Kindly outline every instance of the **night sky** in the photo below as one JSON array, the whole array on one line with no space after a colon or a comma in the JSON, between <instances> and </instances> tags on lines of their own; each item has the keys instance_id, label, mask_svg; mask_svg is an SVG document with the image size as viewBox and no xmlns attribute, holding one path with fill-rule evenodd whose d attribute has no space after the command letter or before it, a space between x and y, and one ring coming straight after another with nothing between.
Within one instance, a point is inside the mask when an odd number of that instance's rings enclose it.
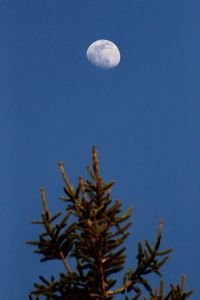
<instances>
[{"instance_id":1,"label":"night sky","mask_svg":"<svg viewBox=\"0 0 200 300\"><path fill-rule=\"evenodd\" d=\"M145 239L154 240L159 220L164 218L163 248L172 246L173 250L169 263L162 269L167 283L179 283L182 273L187 276L187 289L194 288L196 293L189 299L195 300L200 298L199 280L200 266L199 254L200 242L200 161L199 157L200 145L200 0L194 0L151 0L130 0L124 1L108 0L0 0L0 152L0 199L1 203L0 218L1 238L0 257L1 267L0 276L1 300L20 299L28 299L28 294L40 274L48 276L63 270L62 264L47 263L41 264L38 256L33 254L33 248L25 244L26 240L36 238L40 228L31 224L31 220L40 218L41 206L39 187L45 186L49 205L53 212L65 206L57 199L62 193L63 183L57 163L62 160L71 181L76 184L79 175L87 176L86 167L91 162L91 147L96 144L100 161L101 175L106 180L115 180L116 184L113 191L113 199L120 198L124 209L134 205L132 236L127 241L128 255L127 267L135 264L136 242ZM108 70L100 69L90 64L85 56L89 45L97 39L107 39L113 41L121 51L121 61L118 67Z\"/></svg>"}]
</instances>

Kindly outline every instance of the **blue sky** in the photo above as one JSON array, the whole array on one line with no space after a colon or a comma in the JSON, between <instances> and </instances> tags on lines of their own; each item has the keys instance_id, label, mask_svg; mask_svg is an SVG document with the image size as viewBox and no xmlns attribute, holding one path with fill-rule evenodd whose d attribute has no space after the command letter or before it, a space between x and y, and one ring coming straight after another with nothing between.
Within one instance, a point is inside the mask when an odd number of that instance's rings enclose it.
<instances>
[{"instance_id":1,"label":"blue sky","mask_svg":"<svg viewBox=\"0 0 200 300\"><path fill-rule=\"evenodd\" d=\"M28 294L39 274L51 274L60 270L59 266L38 263L40 258L32 254L32 248L24 244L26 240L36 237L40 230L29 223L40 216L41 208L39 190L40 186L45 186L50 207L55 211L62 206L56 198L62 193L63 184L58 167L58 161L62 160L72 182L76 184L79 173L86 176L85 166L90 163L91 145L97 145L101 166L101 173L105 180L116 179L116 185L113 193L114 197L122 200L125 208L134 204L133 226L132 235L127 244L128 250L128 265L134 261L136 240L148 239L153 240L159 220L163 217L165 223L163 245L174 249L169 262L163 270L167 282L178 283L182 274L187 274L187 288L193 287L196 291L191 300L198 299L200 295L199 284L200 263L199 258L200 239L199 232L200 191L199 187L200 169L199 153L200 149L200 83L200 37L199 0L170 0L166 1L154 0L101 1L93 0L42 0L0 0L0 131L1 143L0 150L1 208L0 212L1 242L0 254L1 268L0 276L1 288L1 299L28 299ZM117 43L121 53L121 63L117 68L110 70L101 70L88 63L85 53L89 45L97 39L107 39Z\"/></svg>"}]
</instances>

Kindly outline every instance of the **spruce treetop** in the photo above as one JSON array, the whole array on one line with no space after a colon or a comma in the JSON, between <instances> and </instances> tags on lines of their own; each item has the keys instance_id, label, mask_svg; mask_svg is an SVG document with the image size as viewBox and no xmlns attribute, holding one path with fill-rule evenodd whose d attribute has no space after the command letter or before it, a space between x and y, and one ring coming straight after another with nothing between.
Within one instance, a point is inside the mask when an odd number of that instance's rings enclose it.
<instances>
[{"instance_id":1,"label":"spruce treetop","mask_svg":"<svg viewBox=\"0 0 200 300\"><path fill-rule=\"evenodd\" d=\"M31 223L41 225L43 229L37 240L31 240L26 242L36 247L35 253L41 255L41 262L46 262L52 260L56 260L61 261L64 267L64 271L59 274L59 278L55 279L53 275L49 280L43 276L39 276L40 282L34 284L34 289L29 296L30 300L38 300L42 299L55 300L110 300L115 299L115 295L122 294L122 298L126 300L135 300L139 299L152 300L185 300L192 294L192 290L185 292L185 276L182 277L180 284L176 285L171 284L167 292L165 292L164 283L161 270L163 265L167 262L171 249L160 250L162 235L163 221L161 220L158 227L157 235L153 244L147 240L143 243L139 242L137 251L135 264L122 274L121 282L118 282L113 275L123 270L126 258L125 252L126 248L125 243L129 234L128 230L131 225L130 218L132 214L131 208L123 214L120 200L113 201L111 195L113 185L113 181L105 183L100 175L96 147L92 148L92 166L88 167L89 179L84 180L80 175L77 187L74 187L69 180L64 168L64 164L60 161L59 166L64 182L64 195L58 198L64 202L64 208L62 212L58 212L52 215L48 207L44 188L40 189L41 198L43 207L40 220L34 221ZM148 274L154 274L161 278L158 289L153 289L148 278ZM75 265L70 263L71 260L75 261Z\"/></svg>"}]
</instances>

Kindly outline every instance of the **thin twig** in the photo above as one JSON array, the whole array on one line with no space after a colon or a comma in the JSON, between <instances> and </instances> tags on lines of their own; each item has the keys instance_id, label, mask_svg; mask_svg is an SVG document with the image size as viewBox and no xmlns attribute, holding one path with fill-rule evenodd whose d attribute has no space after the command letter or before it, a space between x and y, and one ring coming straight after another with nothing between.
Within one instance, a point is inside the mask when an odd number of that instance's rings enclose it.
<instances>
[{"instance_id":1,"label":"thin twig","mask_svg":"<svg viewBox=\"0 0 200 300\"><path fill-rule=\"evenodd\" d=\"M43 206L45 212L48 212L46 196L45 195L45 191L43 187L41 189L40 187L41 198ZM73 273L72 272L72 271L67 260L64 256L63 252L61 251L59 252L60 258L61 258L64 265L69 274ZM57 240L56 242L55 238L52 234L52 230L51 226L47 220L45 220L44 225L49 235L56 244Z\"/></svg>"},{"instance_id":2,"label":"thin twig","mask_svg":"<svg viewBox=\"0 0 200 300\"><path fill-rule=\"evenodd\" d=\"M59 167L61 171L62 176L67 187L72 197L73 195L74 197L75 192L73 187L69 181L66 174L64 167L64 165L62 161L59 162Z\"/></svg>"},{"instance_id":3,"label":"thin twig","mask_svg":"<svg viewBox=\"0 0 200 300\"><path fill-rule=\"evenodd\" d=\"M60 250L59 254L61 258L63 263L69 274L72 274L72 271L67 260L64 256L63 252L61 251Z\"/></svg>"}]
</instances>

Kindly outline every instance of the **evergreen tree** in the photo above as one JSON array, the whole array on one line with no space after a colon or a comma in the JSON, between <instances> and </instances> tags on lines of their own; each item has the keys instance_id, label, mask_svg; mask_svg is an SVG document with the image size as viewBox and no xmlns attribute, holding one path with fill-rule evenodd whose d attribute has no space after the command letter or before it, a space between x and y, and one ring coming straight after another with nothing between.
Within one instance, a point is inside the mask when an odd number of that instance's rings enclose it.
<instances>
[{"instance_id":1,"label":"evergreen tree","mask_svg":"<svg viewBox=\"0 0 200 300\"><path fill-rule=\"evenodd\" d=\"M130 208L126 213L121 213L121 201L113 201L111 198L111 190L114 182L105 183L99 173L99 164L95 147L92 152L92 168L88 167L88 170L90 178L84 181L82 177L79 177L79 182L76 188L71 184L65 172L63 162L58 163L65 183L64 190L65 195L60 197L60 200L64 201L65 205L64 211L51 215L47 205L44 188L40 189L43 208L40 220L32 223L42 225L43 231L39 236L38 240L34 241L28 241L27 243L33 245L37 248L34 252L40 254L42 262L53 260L60 260L63 264L65 268L65 272L61 272L56 280L52 275L51 279L47 279L43 276L39 276L40 282L34 284L35 289L29 294L29 299L68 300L109 300L114 299L115 295L122 294L122 298L126 300L132 299L159 300L183 300L188 298L192 294L192 290L186 292L184 288L185 282L185 277L182 277L180 284L176 285L171 284L167 292L164 291L164 282L162 278L161 269L168 259L171 249L164 250L160 250L163 222L161 219L155 241L152 245L147 239L143 244L139 241L136 256L136 261L135 266L131 266L129 270L125 272L120 283L117 283L113 275L124 268L126 248L124 244L129 234L128 230L131 225L129 220L132 213ZM160 283L158 289L153 289L148 279L148 274L154 274L160 277ZM72 269L69 262L71 257L75 260L75 265Z\"/></svg>"}]
</instances>

